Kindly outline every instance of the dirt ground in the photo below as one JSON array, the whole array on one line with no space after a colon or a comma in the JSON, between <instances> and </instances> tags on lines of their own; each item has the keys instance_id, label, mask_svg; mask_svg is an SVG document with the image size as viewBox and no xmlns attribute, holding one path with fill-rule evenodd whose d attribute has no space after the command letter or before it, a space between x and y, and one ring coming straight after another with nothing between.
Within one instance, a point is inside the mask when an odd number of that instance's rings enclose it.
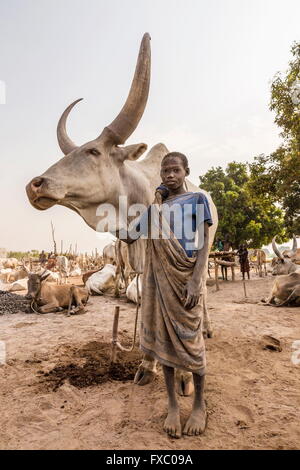
<instances>
[{"instance_id":1,"label":"dirt ground","mask_svg":"<svg viewBox=\"0 0 300 470\"><path fill-rule=\"evenodd\" d=\"M122 298L118 300L108 296L91 298L85 314L68 317L60 313L41 315L20 313L0 316L0 341L5 342L7 354L7 364L0 366L0 449L225 449L295 449L300 447L300 365L294 365L291 360L293 341L300 340L300 309L265 307L256 303L270 292L273 279L270 275L267 279L256 278L247 283L248 302L244 302L243 286L241 281L222 283L220 292L215 292L215 286L209 287L208 303L214 331L214 337L206 341L208 365L206 396L209 415L207 428L203 436L191 437L185 436L178 440L169 438L162 429L167 403L161 368L153 383L143 387L132 384L132 378L139 355L138 349L132 356L119 356L121 370L119 374L109 370L108 361L114 309L115 304L121 306L119 328L120 339L125 345L132 336L136 307ZM281 341L282 352L263 349L263 335L270 335ZM180 397L183 424L187 418L192 405L192 397Z\"/></svg>"}]
</instances>

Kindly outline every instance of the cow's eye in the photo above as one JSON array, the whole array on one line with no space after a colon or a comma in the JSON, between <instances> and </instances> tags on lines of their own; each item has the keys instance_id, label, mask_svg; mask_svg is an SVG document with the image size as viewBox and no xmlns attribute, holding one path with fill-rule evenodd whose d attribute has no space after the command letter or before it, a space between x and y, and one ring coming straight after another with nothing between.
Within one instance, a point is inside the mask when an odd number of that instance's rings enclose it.
<instances>
[{"instance_id":1,"label":"cow's eye","mask_svg":"<svg viewBox=\"0 0 300 470\"><path fill-rule=\"evenodd\" d=\"M100 154L100 152L95 148L90 148L92 149L88 149L87 152L89 154L91 154L95 156L99 156Z\"/></svg>"}]
</instances>

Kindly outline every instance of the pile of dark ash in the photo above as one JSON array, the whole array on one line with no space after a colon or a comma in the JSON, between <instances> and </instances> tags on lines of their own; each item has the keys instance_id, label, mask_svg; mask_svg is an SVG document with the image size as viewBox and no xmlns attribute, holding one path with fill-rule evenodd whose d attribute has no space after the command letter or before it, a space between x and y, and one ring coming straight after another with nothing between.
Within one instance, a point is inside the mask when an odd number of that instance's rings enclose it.
<instances>
[{"instance_id":1,"label":"pile of dark ash","mask_svg":"<svg viewBox=\"0 0 300 470\"><path fill-rule=\"evenodd\" d=\"M20 312L24 312L28 309L29 305L29 301L26 300L23 296L1 290L0 291L0 315L3 314L12 314Z\"/></svg>"},{"instance_id":2,"label":"pile of dark ash","mask_svg":"<svg viewBox=\"0 0 300 470\"><path fill-rule=\"evenodd\" d=\"M82 388L107 382L109 380L123 381L123 382L133 380L142 356L140 350L135 350L129 353L119 352L115 363L110 364L111 346L109 343L103 343L94 341L87 344L82 348L78 350L76 355L80 358L84 358L86 362L82 365L76 364L76 362L58 364L48 372L39 371L41 382L48 384L54 392L68 380L70 384L78 388Z\"/></svg>"}]
</instances>

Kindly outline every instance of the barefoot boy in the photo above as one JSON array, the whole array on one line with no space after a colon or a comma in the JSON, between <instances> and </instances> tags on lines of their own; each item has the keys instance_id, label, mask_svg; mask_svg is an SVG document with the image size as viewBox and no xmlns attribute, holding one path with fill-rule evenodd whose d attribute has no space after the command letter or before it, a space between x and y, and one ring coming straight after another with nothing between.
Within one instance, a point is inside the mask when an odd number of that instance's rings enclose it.
<instances>
[{"instance_id":1,"label":"barefoot boy","mask_svg":"<svg viewBox=\"0 0 300 470\"><path fill-rule=\"evenodd\" d=\"M146 354L158 360L162 365L168 396L168 414L164 424L164 429L170 436L179 438L182 433L179 408L175 391L174 368L182 369L193 373L195 392L192 412L183 430L184 435L198 435L204 431L206 423L206 409L204 399L204 383L206 362L204 342L202 332L202 281L205 277L208 253L209 227L212 223L208 202L204 194L185 191L184 187L185 177L189 175L188 160L184 154L173 152L166 155L162 160L160 173L162 184L156 191L155 203L159 205L160 209L156 207L149 217L149 209L145 216L151 223L158 209L159 231L163 234L166 221L164 208L176 205L182 212L176 216L171 214L168 220L170 238L155 238L148 236L142 289L140 347ZM196 245L195 240L196 229L203 242ZM183 230L177 239L176 235L181 221ZM142 216L139 226L141 227L146 218ZM131 244L134 240L129 237L125 241ZM202 220L199 220L199 206ZM199 222L202 228L202 234L199 229ZM191 232L187 237L186 230ZM159 213L163 214L159 220Z\"/></svg>"}]
</instances>

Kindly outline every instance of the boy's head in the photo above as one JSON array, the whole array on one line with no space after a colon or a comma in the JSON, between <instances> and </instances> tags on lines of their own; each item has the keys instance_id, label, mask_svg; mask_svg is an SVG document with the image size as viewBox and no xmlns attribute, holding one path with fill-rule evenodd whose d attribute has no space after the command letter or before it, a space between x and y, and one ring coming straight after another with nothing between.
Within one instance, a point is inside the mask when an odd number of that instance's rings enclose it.
<instances>
[{"instance_id":1,"label":"boy's head","mask_svg":"<svg viewBox=\"0 0 300 470\"><path fill-rule=\"evenodd\" d=\"M183 185L185 177L189 175L190 171L188 166L188 162L187 158L184 154L177 152L171 152L164 156L161 163L161 170L160 174L162 181L162 183L170 189L174 190Z\"/></svg>"}]
</instances>

